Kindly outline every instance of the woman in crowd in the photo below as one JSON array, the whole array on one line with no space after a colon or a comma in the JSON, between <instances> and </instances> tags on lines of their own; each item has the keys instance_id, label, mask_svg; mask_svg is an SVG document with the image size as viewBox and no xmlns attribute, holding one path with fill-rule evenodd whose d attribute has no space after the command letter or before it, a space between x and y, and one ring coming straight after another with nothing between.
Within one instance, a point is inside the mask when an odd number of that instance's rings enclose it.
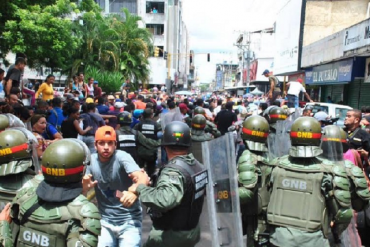
<instances>
[{"instance_id":1,"label":"woman in crowd","mask_svg":"<svg viewBox=\"0 0 370 247\"><path fill-rule=\"evenodd\" d=\"M81 129L80 124L79 117L80 119L80 113L79 109L74 108L70 108L69 113L69 117L65 120L62 122L61 129L64 138L77 138L78 134L82 135L82 136L86 134L86 133L93 128L90 126L86 127L86 129Z\"/></svg>"},{"instance_id":2,"label":"woman in crowd","mask_svg":"<svg viewBox=\"0 0 370 247\"><path fill-rule=\"evenodd\" d=\"M46 129L47 123L46 119L44 115L36 114L34 114L31 118L31 122L32 132L38 140L37 153L38 156L40 160L43 154L43 153L47 147L52 141L45 140L45 139L42 135L43 133Z\"/></svg>"},{"instance_id":3,"label":"woman in crowd","mask_svg":"<svg viewBox=\"0 0 370 247\"><path fill-rule=\"evenodd\" d=\"M73 91L77 91L79 92L79 96L78 96L80 99L84 97L83 93L81 93L86 91L85 87L85 83L81 82L80 84L79 79L79 78L76 74L74 77L73 75L72 91L73 93Z\"/></svg>"},{"instance_id":4,"label":"woman in crowd","mask_svg":"<svg viewBox=\"0 0 370 247\"><path fill-rule=\"evenodd\" d=\"M55 76L50 74L50 75L47 76L46 80L39 88L36 93L35 97L36 99L39 98L39 95L42 94L42 100L46 101L51 100L55 97L54 96L53 84L55 80Z\"/></svg>"}]
</instances>

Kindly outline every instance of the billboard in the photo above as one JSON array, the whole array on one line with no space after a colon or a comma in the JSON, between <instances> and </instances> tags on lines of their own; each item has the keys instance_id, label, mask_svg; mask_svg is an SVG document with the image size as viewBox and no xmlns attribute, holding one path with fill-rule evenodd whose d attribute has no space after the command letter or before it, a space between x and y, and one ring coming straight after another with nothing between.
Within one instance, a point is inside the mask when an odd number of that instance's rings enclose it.
<instances>
[{"instance_id":1,"label":"billboard","mask_svg":"<svg viewBox=\"0 0 370 247\"><path fill-rule=\"evenodd\" d=\"M278 13L276 23L275 38L276 50L274 58L274 75L285 75L294 72L298 71L300 65L299 62L301 41L300 43L301 26L301 22L302 2L306 2L299 0L280 0L280 6L283 6Z\"/></svg>"}]
</instances>

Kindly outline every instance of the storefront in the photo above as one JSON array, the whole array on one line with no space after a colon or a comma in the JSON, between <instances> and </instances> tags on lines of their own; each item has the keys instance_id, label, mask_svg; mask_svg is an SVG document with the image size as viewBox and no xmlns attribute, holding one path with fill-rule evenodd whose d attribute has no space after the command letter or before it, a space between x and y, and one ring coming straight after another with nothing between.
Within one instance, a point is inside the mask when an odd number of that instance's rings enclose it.
<instances>
[{"instance_id":1,"label":"storefront","mask_svg":"<svg viewBox=\"0 0 370 247\"><path fill-rule=\"evenodd\" d=\"M363 82L365 63L365 58L359 57L355 57L318 66L307 68L305 72L305 81L308 86L308 90L312 88L317 91L321 102L329 102L328 96L333 103L345 104L357 108L364 98L362 94L365 93L360 91L368 87Z\"/></svg>"}]
</instances>

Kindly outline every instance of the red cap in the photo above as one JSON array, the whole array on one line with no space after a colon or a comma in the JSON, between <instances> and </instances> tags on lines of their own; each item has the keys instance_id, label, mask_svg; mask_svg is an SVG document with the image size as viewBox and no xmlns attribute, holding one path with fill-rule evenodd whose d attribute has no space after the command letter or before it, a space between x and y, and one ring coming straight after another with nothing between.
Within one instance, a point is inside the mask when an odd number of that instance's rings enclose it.
<instances>
[{"instance_id":1,"label":"red cap","mask_svg":"<svg viewBox=\"0 0 370 247\"><path fill-rule=\"evenodd\" d=\"M108 141L116 141L116 133L114 129L110 126L103 126L99 128L98 128L95 134L95 141L101 141L99 140Z\"/></svg>"},{"instance_id":2,"label":"red cap","mask_svg":"<svg viewBox=\"0 0 370 247\"><path fill-rule=\"evenodd\" d=\"M303 82L302 78L298 78L297 81L301 83Z\"/></svg>"},{"instance_id":3,"label":"red cap","mask_svg":"<svg viewBox=\"0 0 370 247\"><path fill-rule=\"evenodd\" d=\"M183 109L187 109L185 110L189 111L189 109L185 103L180 103L179 106L180 110Z\"/></svg>"}]
</instances>

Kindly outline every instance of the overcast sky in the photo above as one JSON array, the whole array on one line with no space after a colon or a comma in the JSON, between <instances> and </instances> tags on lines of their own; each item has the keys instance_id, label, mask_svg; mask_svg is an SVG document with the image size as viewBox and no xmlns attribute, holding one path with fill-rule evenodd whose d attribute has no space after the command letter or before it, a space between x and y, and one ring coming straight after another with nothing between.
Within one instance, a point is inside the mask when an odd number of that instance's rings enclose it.
<instances>
[{"instance_id":1,"label":"overcast sky","mask_svg":"<svg viewBox=\"0 0 370 247\"><path fill-rule=\"evenodd\" d=\"M190 49L200 53L211 53L211 62L207 63L207 56L204 54L196 55L194 61L199 73L199 78L201 82L208 82L214 80L215 68L215 63L221 63L224 61L237 63L237 55L236 57L237 48L233 45L241 32L252 31L264 29L272 26L275 20L278 0L230 0L226 1L216 0L183 0L183 17L190 36Z\"/></svg>"}]
</instances>

